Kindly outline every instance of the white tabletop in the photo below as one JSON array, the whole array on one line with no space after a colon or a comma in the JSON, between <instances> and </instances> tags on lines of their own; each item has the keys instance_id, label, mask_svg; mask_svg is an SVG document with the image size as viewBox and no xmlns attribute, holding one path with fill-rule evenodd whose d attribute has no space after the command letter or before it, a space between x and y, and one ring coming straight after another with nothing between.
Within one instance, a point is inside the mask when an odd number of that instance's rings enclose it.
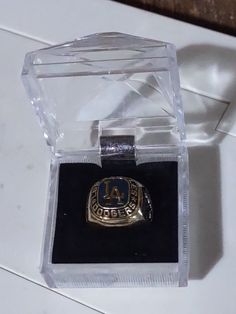
<instances>
[{"instance_id":1,"label":"white tabletop","mask_svg":"<svg viewBox=\"0 0 236 314\"><path fill-rule=\"evenodd\" d=\"M236 314L236 239L235 235L236 223L236 195L235 191L236 181L236 122L236 108L234 103L236 76L236 42L235 38L207 30L106 0L34 1L26 0L20 1L0 0L0 175L0 312L9 314L18 313L90 313L94 312L115 313L183 313L219 313ZM44 140L33 110L30 105L21 82L20 74L25 53L55 43L71 40L87 34L106 31L117 31L172 42L177 46L188 135L190 158L190 238L191 253L189 286L184 288L90 289L66 289L53 291L47 288L39 272L40 255L46 211L46 202L49 167L49 152Z\"/></svg>"}]
</instances>

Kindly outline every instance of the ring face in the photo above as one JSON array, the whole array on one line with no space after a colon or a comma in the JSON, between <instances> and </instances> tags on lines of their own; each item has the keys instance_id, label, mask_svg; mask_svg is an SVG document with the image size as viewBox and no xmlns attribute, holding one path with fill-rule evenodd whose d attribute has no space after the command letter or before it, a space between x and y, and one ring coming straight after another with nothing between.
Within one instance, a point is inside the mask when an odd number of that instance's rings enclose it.
<instances>
[{"instance_id":1,"label":"ring face","mask_svg":"<svg viewBox=\"0 0 236 314\"><path fill-rule=\"evenodd\" d=\"M98 205L102 208L112 209L113 208L117 209L122 208L127 205L128 205L129 201L129 181L125 178L114 178L116 177L112 178L103 179L100 183L98 187Z\"/></svg>"},{"instance_id":2,"label":"ring face","mask_svg":"<svg viewBox=\"0 0 236 314\"><path fill-rule=\"evenodd\" d=\"M87 221L93 223L99 224L104 226L113 227L125 226L152 219L152 212L151 201L148 193L141 184L132 178L124 177L108 177L110 178L105 178L95 183L91 188L88 199L87 216Z\"/></svg>"}]
</instances>

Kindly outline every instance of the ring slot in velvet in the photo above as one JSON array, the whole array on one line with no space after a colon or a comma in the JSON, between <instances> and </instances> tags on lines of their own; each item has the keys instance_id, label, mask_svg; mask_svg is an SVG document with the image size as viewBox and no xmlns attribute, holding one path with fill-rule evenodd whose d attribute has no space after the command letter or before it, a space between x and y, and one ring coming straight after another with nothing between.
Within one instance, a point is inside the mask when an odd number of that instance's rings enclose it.
<instances>
[{"instance_id":1,"label":"ring slot in velvet","mask_svg":"<svg viewBox=\"0 0 236 314\"><path fill-rule=\"evenodd\" d=\"M176 161L146 163L138 165L131 161L109 163L109 160L102 168L95 164L81 163L64 163L60 165L59 174L58 200L55 233L53 248L52 259L52 263L126 263L157 262L164 263L178 261L178 165ZM142 225L110 228L86 223L86 206L89 190L95 182L105 177L111 176L125 176L133 178L145 186L149 192L152 201L153 209L153 221Z\"/></svg>"}]
</instances>

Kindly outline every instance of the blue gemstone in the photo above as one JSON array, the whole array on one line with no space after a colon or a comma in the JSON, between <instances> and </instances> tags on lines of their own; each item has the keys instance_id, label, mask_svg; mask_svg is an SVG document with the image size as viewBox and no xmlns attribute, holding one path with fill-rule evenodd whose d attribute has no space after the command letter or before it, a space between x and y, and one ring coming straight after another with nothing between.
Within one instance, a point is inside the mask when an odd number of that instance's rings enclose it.
<instances>
[{"instance_id":1,"label":"blue gemstone","mask_svg":"<svg viewBox=\"0 0 236 314\"><path fill-rule=\"evenodd\" d=\"M98 201L101 207L112 208L119 208L124 207L128 203L129 197L129 184L127 180L123 178L107 178L102 181L99 186L98 195Z\"/></svg>"}]
</instances>

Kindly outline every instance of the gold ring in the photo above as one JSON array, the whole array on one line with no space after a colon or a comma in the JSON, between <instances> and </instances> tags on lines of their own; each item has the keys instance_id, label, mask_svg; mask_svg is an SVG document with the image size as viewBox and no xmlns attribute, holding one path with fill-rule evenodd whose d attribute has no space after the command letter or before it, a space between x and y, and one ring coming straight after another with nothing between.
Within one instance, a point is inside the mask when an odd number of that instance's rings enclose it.
<instances>
[{"instance_id":1,"label":"gold ring","mask_svg":"<svg viewBox=\"0 0 236 314\"><path fill-rule=\"evenodd\" d=\"M96 182L91 188L88 196L87 213L87 222L97 224L108 227L115 227L128 226L133 224L152 221L153 211L150 196L146 188L142 184L135 180L128 177L115 176L113 177L108 177Z\"/></svg>"}]
</instances>

